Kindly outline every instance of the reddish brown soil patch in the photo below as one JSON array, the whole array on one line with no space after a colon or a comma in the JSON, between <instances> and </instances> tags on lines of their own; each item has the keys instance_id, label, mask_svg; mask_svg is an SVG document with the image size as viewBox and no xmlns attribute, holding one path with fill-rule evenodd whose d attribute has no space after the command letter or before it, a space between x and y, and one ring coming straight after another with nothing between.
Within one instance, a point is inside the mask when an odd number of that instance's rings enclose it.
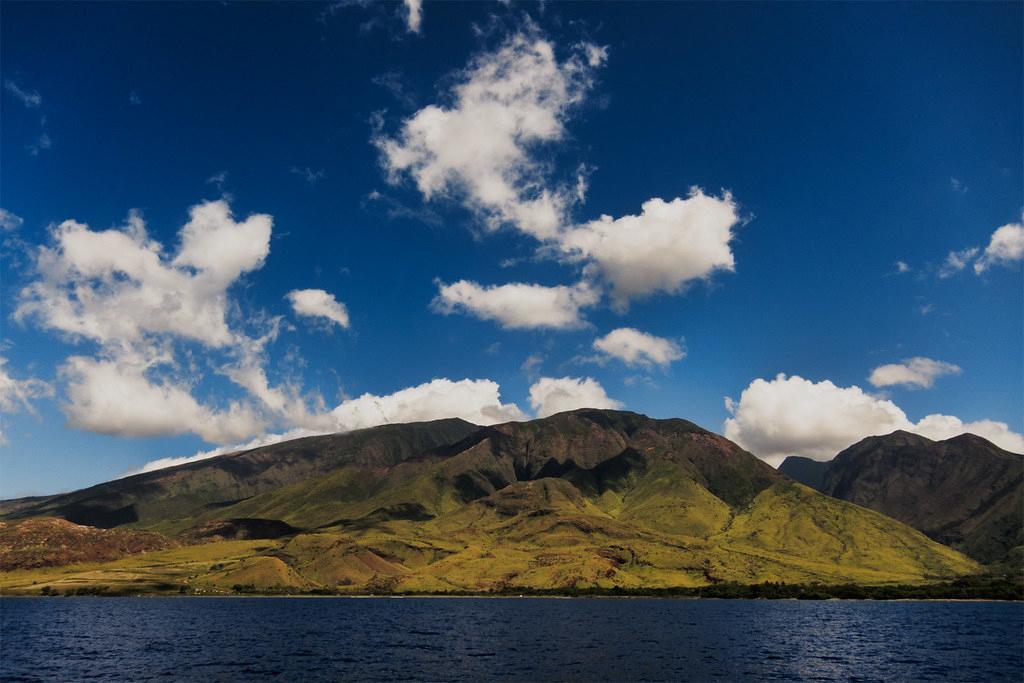
<instances>
[{"instance_id":1,"label":"reddish brown soil patch","mask_svg":"<svg viewBox=\"0 0 1024 683\"><path fill-rule=\"evenodd\" d=\"M59 518L43 517L14 522L0 522L0 571L5 571L113 560L128 555L174 547L178 544L159 533L120 528L103 529L75 524Z\"/></svg>"}]
</instances>

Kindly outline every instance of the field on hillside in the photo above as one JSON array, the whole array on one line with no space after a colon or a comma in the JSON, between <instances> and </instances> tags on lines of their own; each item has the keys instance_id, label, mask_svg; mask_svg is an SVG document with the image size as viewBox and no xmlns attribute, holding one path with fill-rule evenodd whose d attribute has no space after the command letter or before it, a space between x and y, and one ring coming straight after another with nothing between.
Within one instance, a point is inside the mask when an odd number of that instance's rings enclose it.
<instances>
[{"instance_id":1,"label":"field on hillside","mask_svg":"<svg viewBox=\"0 0 1024 683\"><path fill-rule=\"evenodd\" d=\"M108 562L10 571L0 575L0 591L6 594L79 593L184 593L188 594L273 593L500 593L521 591L610 589L637 590L780 582L795 584L922 584L978 572L978 564L906 527L900 528L898 552L892 548L892 522L876 513L816 495L798 484L769 488L738 514L723 517L712 509L705 520L692 522L685 531L712 531L705 534L679 533L677 519L660 531L659 510L649 510L649 519L638 519L639 511L618 520L588 500L572 496L566 481L542 480L510 487L494 500L478 501L451 514L427 521L389 520L260 540L218 540L134 555Z\"/></svg>"}]
</instances>

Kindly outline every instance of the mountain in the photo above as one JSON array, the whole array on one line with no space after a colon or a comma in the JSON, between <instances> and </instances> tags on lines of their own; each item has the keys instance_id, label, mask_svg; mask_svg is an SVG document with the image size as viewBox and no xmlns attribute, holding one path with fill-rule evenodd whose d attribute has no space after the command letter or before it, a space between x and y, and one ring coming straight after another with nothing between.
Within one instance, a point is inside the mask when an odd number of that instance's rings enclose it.
<instances>
[{"instance_id":1,"label":"mountain","mask_svg":"<svg viewBox=\"0 0 1024 683\"><path fill-rule=\"evenodd\" d=\"M3 503L0 516L13 520L49 516L92 525L158 532L178 546L102 563L48 570L6 572L0 578L0 591L11 592L147 589L200 593L240 591L442 592L619 587L626 589L700 586L723 582L920 583L977 572L977 563L882 514L823 495L786 477L728 440L682 419L657 420L622 411L578 410L527 422L478 427L459 420L385 426L344 434L305 438L129 477L68 494Z\"/></svg>"},{"instance_id":2,"label":"mountain","mask_svg":"<svg viewBox=\"0 0 1024 683\"><path fill-rule=\"evenodd\" d=\"M829 462L823 462L800 456L788 456L780 465L778 470L798 482L817 490L821 490L824 478L829 466Z\"/></svg>"},{"instance_id":3,"label":"mountain","mask_svg":"<svg viewBox=\"0 0 1024 683\"><path fill-rule=\"evenodd\" d=\"M227 507L236 502L347 467L384 470L415 456L425 457L474 433L480 428L457 418L425 423L390 425L342 434L308 437L127 477L70 493L46 497L0 502L0 517L56 516L79 524L107 528L128 524L144 527L179 526L190 516Z\"/></svg>"},{"instance_id":4,"label":"mountain","mask_svg":"<svg viewBox=\"0 0 1024 683\"><path fill-rule=\"evenodd\" d=\"M823 493L882 513L920 530L933 539L955 548L984 563L1024 560L1024 456L1006 451L978 436L966 434L942 441L934 441L915 434L898 431L886 436L869 437L841 452L826 466L819 488Z\"/></svg>"}]
</instances>

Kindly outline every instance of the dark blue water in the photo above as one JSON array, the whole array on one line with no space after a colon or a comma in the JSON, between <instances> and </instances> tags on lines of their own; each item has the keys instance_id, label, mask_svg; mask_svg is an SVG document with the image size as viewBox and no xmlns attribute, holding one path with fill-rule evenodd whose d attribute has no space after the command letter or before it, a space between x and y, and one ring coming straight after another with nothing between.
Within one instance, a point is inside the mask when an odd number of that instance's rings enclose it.
<instances>
[{"instance_id":1,"label":"dark blue water","mask_svg":"<svg viewBox=\"0 0 1024 683\"><path fill-rule=\"evenodd\" d=\"M374 680L646 681L650 680L987 681L1024 680L1024 605L1007 603L724 601L621 599L475 599L43 598L0 600L0 673L4 680L149 680L216 681L274 679L283 681Z\"/></svg>"}]
</instances>

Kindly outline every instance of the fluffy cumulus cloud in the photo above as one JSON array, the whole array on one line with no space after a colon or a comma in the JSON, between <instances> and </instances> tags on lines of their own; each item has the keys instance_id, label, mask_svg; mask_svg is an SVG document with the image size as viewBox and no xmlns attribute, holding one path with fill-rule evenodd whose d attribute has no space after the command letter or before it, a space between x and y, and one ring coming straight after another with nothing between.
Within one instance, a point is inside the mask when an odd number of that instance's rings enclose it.
<instances>
[{"instance_id":1,"label":"fluffy cumulus cloud","mask_svg":"<svg viewBox=\"0 0 1024 683\"><path fill-rule=\"evenodd\" d=\"M564 60L560 60L552 43L530 24L494 50L478 55L456 76L446 105L427 105L402 122L395 136L379 135L373 140L381 152L383 164L393 183L408 175L425 198L446 197L456 198L493 229L507 224L543 240L554 237L565 221L566 210L575 200L575 187L553 188L547 186L547 165L536 156L537 147L564 139L566 117L592 87L595 70L605 61L605 49L591 44L578 45Z\"/></svg>"},{"instance_id":2,"label":"fluffy cumulus cloud","mask_svg":"<svg viewBox=\"0 0 1024 683\"><path fill-rule=\"evenodd\" d=\"M336 324L344 329L348 329L350 325L348 312L345 305L337 301L333 295L321 289L291 290L286 296L296 314L300 316L322 319Z\"/></svg>"},{"instance_id":3,"label":"fluffy cumulus cloud","mask_svg":"<svg viewBox=\"0 0 1024 683\"><path fill-rule=\"evenodd\" d=\"M910 388L931 388L938 377L961 373L961 368L954 364L923 357L908 358L901 363L883 365L874 369L869 378L869 382L876 387L902 386Z\"/></svg>"},{"instance_id":4,"label":"fluffy cumulus cloud","mask_svg":"<svg viewBox=\"0 0 1024 683\"><path fill-rule=\"evenodd\" d=\"M691 281L709 278L717 270L734 270L734 257L730 247L734 227L739 221L737 206L728 192L721 197L706 195L698 188L693 188L686 199L678 198L667 202L659 198L650 199L642 205L640 214L615 218L605 216L567 231L560 239L560 248L567 254L587 261L592 269L611 285L613 305L620 310L626 308L631 299L643 297L659 291L678 293Z\"/></svg>"},{"instance_id":5,"label":"fluffy cumulus cloud","mask_svg":"<svg viewBox=\"0 0 1024 683\"><path fill-rule=\"evenodd\" d=\"M482 286L471 281L461 280L451 284L440 284L438 294L432 304L435 311L446 314L461 312L486 320L492 320L509 329L530 329L539 328L562 329L578 328L585 324L581 316L581 308L595 305L600 300L600 293L584 282L573 286L557 286L549 287L535 284L515 283L496 286Z\"/></svg>"},{"instance_id":6,"label":"fluffy cumulus cloud","mask_svg":"<svg viewBox=\"0 0 1024 683\"><path fill-rule=\"evenodd\" d=\"M59 368L66 390L63 408L71 426L101 433L128 436L194 433L211 443L230 443L262 433L269 424L284 422L302 427L318 427L325 424L293 387L271 387L262 368L264 345L278 334L276 320L262 321L269 330L261 337L253 337L231 324L233 304L228 291L243 275L261 267L269 253L272 217L261 213L237 220L226 201L211 201L192 206L187 223L180 229L178 249L171 253L148 235L146 223L133 211L122 228L96 230L71 219L53 228L51 243L40 247L36 255L34 279L20 291L14 317L63 334L73 342L90 341L98 346L96 357L69 356ZM184 343L197 345L223 358L214 369L246 391L248 396L219 407L201 404L184 380L178 353Z\"/></svg>"},{"instance_id":7,"label":"fluffy cumulus cloud","mask_svg":"<svg viewBox=\"0 0 1024 683\"><path fill-rule=\"evenodd\" d=\"M529 401L537 416L542 418L557 413L582 408L615 409L622 407L620 402L609 397L600 383L592 378L579 378L565 377L559 378L543 377L536 381L529 389Z\"/></svg>"},{"instance_id":8,"label":"fluffy cumulus cloud","mask_svg":"<svg viewBox=\"0 0 1024 683\"><path fill-rule=\"evenodd\" d=\"M225 201L196 205L179 233L179 248L172 253L150 237L141 216L132 212L123 228L96 231L76 221L65 221L53 230L51 243L38 248L33 279L20 293L15 317L65 335L72 342L95 344L96 355L71 354L58 369L64 392L62 406L71 427L112 435L141 437L193 433L212 444L253 444L285 434L289 437L353 429L385 423L460 417L482 425L526 417L514 403L501 403L498 384L488 380L436 380L387 395L366 394L330 409L317 394L304 394L299 385L286 381L274 384L267 375L267 346L277 338L282 319L259 315L241 316L228 290L245 274L261 267L268 254L273 219L263 213L236 220ZM344 306L324 290L295 290L286 295L296 313L347 327L349 322ZM195 385L203 376L194 359L197 347L211 370L243 391L238 398L206 404L195 396ZM4 395L2 407L27 404L27 398L45 389L31 380L12 380L4 374L0 381ZM227 446L206 453L219 453L236 446ZM581 292L569 296L587 300Z\"/></svg>"},{"instance_id":9,"label":"fluffy cumulus cloud","mask_svg":"<svg viewBox=\"0 0 1024 683\"><path fill-rule=\"evenodd\" d=\"M179 250L172 258L165 255L161 244L149 238L142 216L132 212L124 228L93 231L87 225L68 219L55 228L52 246L41 246L36 261L38 278L22 290L14 315L17 320L33 319L43 327L106 344L140 343L147 334L172 334L218 348L238 341L227 324L228 289L242 274L260 267L269 252L272 218L261 213L236 222L226 201L205 202L192 208L189 222L181 229Z\"/></svg>"},{"instance_id":10,"label":"fluffy cumulus cloud","mask_svg":"<svg viewBox=\"0 0 1024 683\"><path fill-rule=\"evenodd\" d=\"M426 200L444 196L459 201L491 230L507 224L540 241L539 254L581 265L593 291L609 287L613 308L625 312L630 301L659 292L680 293L691 283L734 268L733 230L740 220L737 206L728 192L716 197L694 187L686 198L652 198L642 204L640 215L610 216L579 224L571 219L571 209L584 201L591 168L579 166L574 183L553 184L545 148L566 138L567 117L592 91L596 72L608 58L605 48L589 43L576 44L561 60L552 42L530 23L494 50L481 53L454 76L447 101L426 106L404 120L394 134L378 133L374 139L391 183L409 177ZM562 303L557 323L543 322L546 327L571 327L578 324L565 300L570 290L563 288L557 291ZM531 298L553 298L556 291L531 290ZM483 289L471 283L457 283L478 298Z\"/></svg>"},{"instance_id":11,"label":"fluffy cumulus cloud","mask_svg":"<svg viewBox=\"0 0 1024 683\"><path fill-rule=\"evenodd\" d=\"M742 393L739 401L726 400L726 406L732 415L725 423L725 435L745 448L774 464L789 455L797 454L821 460L829 459L842 449L867 435L888 433L906 427L907 417L892 401L877 399L855 386L842 388L827 380L816 383L797 376L787 377L781 373L773 380L755 379Z\"/></svg>"},{"instance_id":12,"label":"fluffy cumulus cloud","mask_svg":"<svg viewBox=\"0 0 1024 683\"><path fill-rule=\"evenodd\" d=\"M634 328L617 328L593 342L593 348L610 357L617 358L629 366L650 367L654 365L666 367L671 363L684 358L685 352L677 342L643 332Z\"/></svg>"},{"instance_id":13,"label":"fluffy cumulus cloud","mask_svg":"<svg viewBox=\"0 0 1024 683\"><path fill-rule=\"evenodd\" d=\"M912 431L934 440L942 440L954 437L965 433L972 433L982 437L1009 451L1017 453L1024 453L1024 435L1014 432L1007 423L985 419L971 422L965 422L954 416L939 414L932 414L926 416L914 424Z\"/></svg>"},{"instance_id":14,"label":"fluffy cumulus cloud","mask_svg":"<svg viewBox=\"0 0 1024 683\"><path fill-rule=\"evenodd\" d=\"M974 264L974 269L977 274L981 274L993 266L1002 265L1009 265L1024 259L1024 227L1020 223L1004 225L996 230L991 237L990 242L979 259Z\"/></svg>"},{"instance_id":15,"label":"fluffy cumulus cloud","mask_svg":"<svg viewBox=\"0 0 1024 683\"><path fill-rule=\"evenodd\" d=\"M103 434L138 437L194 433L210 443L230 443L259 433L267 427L251 407L235 401L221 412L200 404L192 395L188 386L165 378L156 380L148 378L149 363L134 363L123 359L111 360L72 356L62 366L61 373L67 384L65 412L69 426Z\"/></svg>"},{"instance_id":16,"label":"fluffy cumulus cloud","mask_svg":"<svg viewBox=\"0 0 1024 683\"><path fill-rule=\"evenodd\" d=\"M1012 431L1007 424L988 420L965 422L953 416L930 415L915 423L892 401L873 396L856 386L840 387L827 380L815 382L800 377L781 374L771 380L756 379L743 391L739 400L726 399L726 406L732 416L725 421L725 435L776 467L788 455L800 455L823 461L829 460L840 451L867 436L887 434L897 430L913 431L930 438L948 438L964 432L975 433L1010 451L1024 452L1024 437Z\"/></svg>"},{"instance_id":17,"label":"fluffy cumulus cloud","mask_svg":"<svg viewBox=\"0 0 1024 683\"><path fill-rule=\"evenodd\" d=\"M502 403L500 399L500 386L491 380L463 380L435 379L430 382L407 388L388 395L380 396L368 393L341 403L331 413L340 429L358 429L388 423L402 423L456 417L481 425L525 419L524 413L513 403Z\"/></svg>"},{"instance_id":18,"label":"fluffy cumulus cloud","mask_svg":"<svg viewBox=\"0 0 1024 683\"><path fill-rule=\"evenodd\" d=\"M997 266L1007 267L1024 260L1024 226L1020 223L1010 223L1002 226L994 231L987 246L983 249L977 246L950 252L938 270L938 276L943 279L951 277L971 265L976 275L980 275Z\"/></svg>"}]
</instances>

